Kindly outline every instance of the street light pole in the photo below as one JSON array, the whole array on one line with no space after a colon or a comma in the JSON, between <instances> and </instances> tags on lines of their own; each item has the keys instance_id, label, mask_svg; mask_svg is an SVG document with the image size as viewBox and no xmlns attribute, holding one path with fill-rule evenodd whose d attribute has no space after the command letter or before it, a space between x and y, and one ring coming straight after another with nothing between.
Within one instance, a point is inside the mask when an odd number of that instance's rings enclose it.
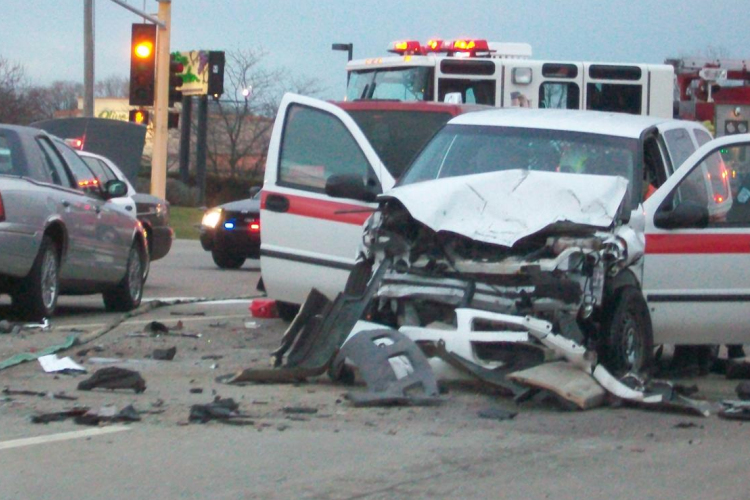
<instances>
[{"instance_id":1,"label":"street light pole","mask_svg":"<svg viewBox=\"0 0 750 500\"><path fill-rule=\"evenodd\" d=\"M156 78L156 87L154 107L154 136L152 156L151 183L151 194L162 198L166 197L166 185L168 142L168 87L170 56L171 1L172 0L157 0L159 2L158 19L165 25L157 29Z\"/></svg>"},{"instance_id":2,"label":"street light pole","mask_svg":"<svg viewBox=\"0 0 750 500\"><path fill-rule=\"evenodd\" d=\"M347 62L351 61L353 57L353 43L332 43L332 50L337 51L347 51L348 55L348 59ZM350 76L347 70L347 87L348 87Z\"/></svg>"},{"instance_id":3,"label":"street light pole","mask_svg":"<svg viewBox=\"0 0 750 500\"><path fill-rule=\"evenodd\" d=\"M94 117L94 23L93 0L84 0L84 86L83 117Z\"/></svg>"}]
</instances>

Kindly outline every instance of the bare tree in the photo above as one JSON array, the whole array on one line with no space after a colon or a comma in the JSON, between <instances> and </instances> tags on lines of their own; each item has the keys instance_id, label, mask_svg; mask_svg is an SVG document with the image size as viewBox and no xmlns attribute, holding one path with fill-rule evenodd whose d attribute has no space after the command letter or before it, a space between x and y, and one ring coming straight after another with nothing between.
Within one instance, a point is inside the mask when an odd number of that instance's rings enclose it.
<instances>
[{"instance_id":1,"label":"bare tree","mask_svg":"<svg viewBox=\"0 0 750 500\"><path fill-rule=\"evenodd\" d=\"M0 56L0 122L16 124L25 123L26 117L25 103L24 103L26 87L27 87L25 73L23 66L18 63L14 63Z\"/></svg>"},{"instance_id":2,"label":"bare tree","mask_svg":"<svg viewBox=\"0 0 750 500\"><path fill-rule=\"evenodd\" d=\"M95 97L123 98L129 96L129 79L121 75L113 74L102 80L99 80L95 85Z\"/></svg>"},{"instance_id":3,"label":"bare tree","mask_svg":"<svg viewBox=\"0 0 750 500\"><path fill-rule=\"evenodd\" d=\"M268 69L261 64L267 53L262 49L245 49L227 52L226 58L224 82L225 98L215 102L211 115L217 117L209 120L208 141L208 155L209 167L215 172L226 169L231 176L257 176L264 166L272 127L279 101L285 91L294 91L311 95L317 94L322 90L318 81L314 79L303 79L291 77L286 69Z\"/></svg>"}]
</instances>

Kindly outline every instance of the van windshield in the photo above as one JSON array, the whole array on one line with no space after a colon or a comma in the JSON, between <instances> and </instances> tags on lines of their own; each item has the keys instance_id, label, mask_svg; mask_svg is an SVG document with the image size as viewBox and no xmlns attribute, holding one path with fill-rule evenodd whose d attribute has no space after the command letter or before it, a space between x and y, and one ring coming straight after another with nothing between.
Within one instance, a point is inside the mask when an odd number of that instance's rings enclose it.
<instances>
[{"instance_id":1,"label":"van windshield","mask_svg":"<svg viewBox=\"0 0 750 500\"><path fill-rule=\"evenodd\" d=\"M510 127L455 125L447 125L433 139L417 157L398 184L403 185L441 178L514 169L616 176L624 177L632 186L637 170L638 139L567 131Z\"/></svg>"},{"instance_id":2,"label":"van windshield","mask_svg":"<svg viewBox=\"0 0 750 500\"><path fill-rule=\"evenodd\" d=\"M378 99L385 100L412 101L432 101L432 90L433 68L429 66L418 66L414 67L404 67L381 69L350 71L346 99L349 101Z\"/></svg>"}]
</instances>

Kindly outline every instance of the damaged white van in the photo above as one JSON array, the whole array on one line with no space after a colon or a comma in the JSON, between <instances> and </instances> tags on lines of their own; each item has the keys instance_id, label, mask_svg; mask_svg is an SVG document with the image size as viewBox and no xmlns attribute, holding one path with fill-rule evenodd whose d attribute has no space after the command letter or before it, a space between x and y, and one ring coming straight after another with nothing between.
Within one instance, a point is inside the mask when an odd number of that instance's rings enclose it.
<instances>
[{"instance_id":1,"label":"damaged white van","mask_svg":"<svg viewBox=\"0 0 750 500\"><path fill-rule=\"evenodd\" d=\"M743 325L750 306L750 287L746 269L750 264L750 172L750 135L727 137L710 142L710 136L698 123L589 111L502 109L462 115L450 121L427 145L392 189L381 195L360 239L360 264L350 278L349 289L362 287L369 276L378 276L377 290L364 315L368 321L409 332L413 341L441 329L448 338L451 330L470 345L469 360L486 365L503 358L494 347L492 332L522 330L524 317L546 321L560 334L599 353L601 360L616 373L647 369L655 343L687 344L746 343L750 336ZM361 175L336 174L327 179L326 192L328 196L368 202L373 191ZM315 286L326 291L326 273L321 272L317 283L300 282L300 294ZM264 193L275 191L267 171L274 168L273 149L269 154ZM302 237L304 229L290 226L286 235Z\"/></svg>"}]
</instances>

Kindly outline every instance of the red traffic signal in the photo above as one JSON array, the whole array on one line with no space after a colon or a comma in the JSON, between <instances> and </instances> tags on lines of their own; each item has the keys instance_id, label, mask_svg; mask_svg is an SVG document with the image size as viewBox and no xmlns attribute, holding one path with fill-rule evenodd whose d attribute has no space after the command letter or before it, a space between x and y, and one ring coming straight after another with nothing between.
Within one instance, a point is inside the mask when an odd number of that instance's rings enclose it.
<instances>
[{"instance_id":1,"label":"red traffic signal","mask_svg":"<svg viewBox=\"0 0 750 500\"><path fill-rule=\"evenodd\" d=\"M129 104L140 106L150 106L154 104L155 76L156 25L151 24L137 24L132 24Z\"/></svg>"},{"instance_id":2,"label":"red traffic signal","mask_svg":"<svg viewBox=\"0 0 750 500\"><path fill-rule=\"evenodd\" d=\"M176 101L181 101L182 97L182 92L179 90L182 86L184 82L182 74L185 68L182 60L182 56L178 53L174 53L170 55L169 80L169 91L168 95L169 103L169 107L172 107Z\"/></svg>"},{"instance_id":3,"label":"red traffic signal","mask_svg":"<svg viewBox=\"0 0 750 500\"><path fill-rule=\"evenodd\" d=\"M149 113L147 110L139 109L129 110L129 122L141 125L147 126L149 122Z\"/></svg>"}]
</instances>

